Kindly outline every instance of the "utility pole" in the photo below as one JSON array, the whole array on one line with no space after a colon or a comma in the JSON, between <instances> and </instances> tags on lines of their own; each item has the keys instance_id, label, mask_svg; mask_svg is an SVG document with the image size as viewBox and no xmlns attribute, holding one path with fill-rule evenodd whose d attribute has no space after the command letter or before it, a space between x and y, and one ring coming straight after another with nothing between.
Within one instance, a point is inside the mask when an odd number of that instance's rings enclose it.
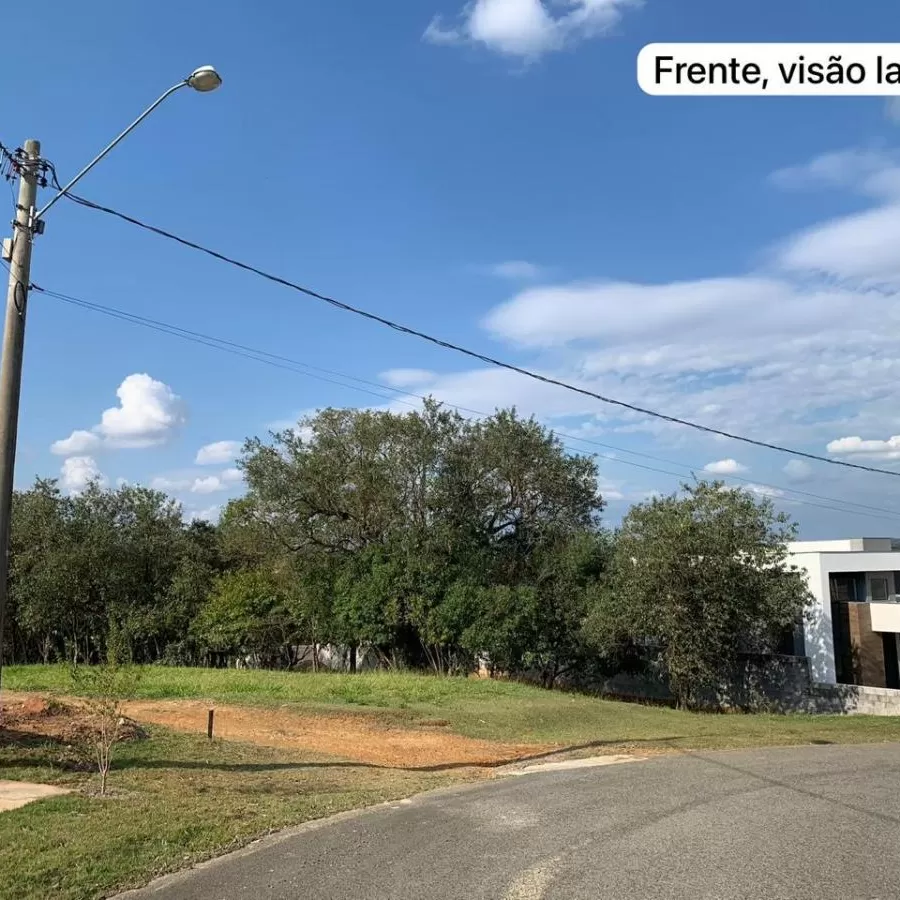
<instances>
[{"instance_id":1,"label":"utility pole","mask_svg":"<svg viewBox=\"0 0 900 900\"><path fill-rule=\"evenodd\" d=\"M60 187L54 197L40 210L36 206L38 184L47 187L43 173L47 165L40 157L40 143L35 140L26 141L23 153L17 154L16 165L20 178L18 198L12 240L3 242L3 259L10 263L10 275L0 367L0 674L2 669L8 587L9 545L25 328L33 238L44 231L44 215L53 206L168 97L187 86L202 94L216 90L223 81L213 66L201 66L166 91L68 182L64 187Z\"/></svg>"},{"instance_id":2,"label":"utility pole","mask_svg":"<svg viewBox=\"0 0 900 900\"><path fill-rule=\"evenodd\" d=\"M36 223L38 179L40 175L40 143L34 139L25 142L24 157L19 160L20 184L9 257L10 271L0 372L0 673L2 670L7 599L10 526L25 329L32 249Z\"/></svg>"}]
</instances>

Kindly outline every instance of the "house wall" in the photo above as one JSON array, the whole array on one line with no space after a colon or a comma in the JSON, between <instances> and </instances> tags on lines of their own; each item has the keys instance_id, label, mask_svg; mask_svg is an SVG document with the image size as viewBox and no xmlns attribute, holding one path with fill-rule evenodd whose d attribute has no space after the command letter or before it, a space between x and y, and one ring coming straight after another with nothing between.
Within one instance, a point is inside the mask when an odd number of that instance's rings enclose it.
<instances>
[{"instance_id":1,"label":"house wall","mask_svg":"<svg viewBox=\"0 0 900 900\"><path fill-rule=\"evenodd\" d=\"M807 584L814 598L814 603L804 623L804 642L813 680L819 682L830 684L836 683L835 657L828 572L823 563L823 554L818 552L792 554L790 561L806 572Z\"/></svg>"},{"instance_id":2,"label":"house wall","mask_svg":"<svg viewBox=\"0 0 900 900\"><path fill-rule=\"evenodd\" d=\"M893 573L900 567L900 552L891 550L891 539L854 539L843 541L799 542L790 546L789 561L806 573L808 586L815 600L804 626L804 637L813 680L819 684L837 684L829 576L833 573L864 572L889 574L889 583L894 581ZM856 626L857 637L861 640L867 631L872 631L871 623L861 623L857 619ZM883 666L883 646L880 651Z\"/></svg>"},{"instance_id":3,"label":"house wall","mask_svg":"<svg viewBox=\"0 0 900 900\"><path fill-rule=\"evenodd\" d=\"M900 633L900 604L873 604L871 611L871 621L873 630L881 632L885 632Z\"/></svg>"}]
</instances>

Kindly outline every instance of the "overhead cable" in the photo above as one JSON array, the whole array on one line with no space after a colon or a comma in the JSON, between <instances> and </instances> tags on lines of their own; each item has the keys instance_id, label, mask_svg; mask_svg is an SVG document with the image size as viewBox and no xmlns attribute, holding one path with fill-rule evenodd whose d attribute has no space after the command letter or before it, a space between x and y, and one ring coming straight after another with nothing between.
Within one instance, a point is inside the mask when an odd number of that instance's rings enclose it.
<instances>
[{"instance_id":1,"label":"overhead cable","mask_svg":"<svg viewBox=\"0 0 900 900\"><path fill-rule=\"evenodd\" d=\"M79 205L110 215L140 228L275 283L337 308L432 344L493 366L508 370L537 381L564 389L635 413L761 448L830 465L900 478L900 471L891 470L824 456L731 432L647 408L575 385L496 358L437 337L326 295L195 242L116 210L75 195L67 194L68 198Z\"/></svg>"},{"instance_id":2,"label":"overhead cable","mask_svg":"<svg viewBox=\"0 0 900 900\"><path fill-rule=\"evenodd\" d=\"M361 392L380 399L413 407L417 405L391 395L403 395L425 401L426 396L331 369L315 366L292 358L175 325L45 288L33 283L32 288L42 294L65 303L185 340L318 380ZM726 479L742 482L773 499L784 493L792 493L826 502L818 503L796 497L785 497L786 501L828 510L888 520L900 520L900 513L888 509L752 480L736 475L722 475ZM687 469L688 473L679 473L604 454L593 453L588 455L612 464L625 465L678 478L685 478L704 469L649 454L554 430L554 434L563 439L602 447L615 452L628 454ZM483 411L445 402L435 398L445 406L482 417L488 415ZM570 451L584 453L584 449L562 444ZM339 378L358 383L347 383Z\"/></svg>"}]
</instances>

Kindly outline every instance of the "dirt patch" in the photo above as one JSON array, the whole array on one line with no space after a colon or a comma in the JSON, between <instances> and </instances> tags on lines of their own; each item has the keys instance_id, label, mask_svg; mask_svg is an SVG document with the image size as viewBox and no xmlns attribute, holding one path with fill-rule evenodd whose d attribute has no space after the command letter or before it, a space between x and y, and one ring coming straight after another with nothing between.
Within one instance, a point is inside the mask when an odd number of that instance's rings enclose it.
<instances>
[{"instance_id":1,"label":"dirt patch","mask_svg":"<svg viewBox=\"0 0 900 900\"><path fill-rule=\"evenodd\" d=\"M0 740L6 743L26 742L43 739L62 744L80 744L88 734L87 711L75 700L63 700L32 694L16 694L4 692L0 725Z\"/></svg>"},{"instance_id":2,"label":"dirt patch","mask_svg":"<svg viewBox=\"0 0 900 900\"><path fill-rule=\"evenodd\" d=\"M0 716L0 744L33 744L37 742L50 742L72 752L70 761L74 766L91 742L94 732L91 712L82 701L72 698L63 699L41 695L4 692ZM126 741L146 737L136 722L125 719L121 725L121 740Z\"/></svg>"},{"instance_id":3,"label":"dirt patch","mask_svg":"<svg viewBox=\"0 0 900 900\"><path fill-rule=\"evenodd\" d=\"M544 745L499 743L469 738L451 733L435 720L425 728L392 726L373 716L362 713L348 715L303 713L289 707L259 707L215 706L215 736L223 739L238 740L270 747L309 750L367 764L393 768L428 769L498 765L553 750L552 746ZM209 704L198 701L142 701L126 704L126 713L138 722L158 724L177 730L199 734L206 734Z\"/></svg>"}]
</instances>

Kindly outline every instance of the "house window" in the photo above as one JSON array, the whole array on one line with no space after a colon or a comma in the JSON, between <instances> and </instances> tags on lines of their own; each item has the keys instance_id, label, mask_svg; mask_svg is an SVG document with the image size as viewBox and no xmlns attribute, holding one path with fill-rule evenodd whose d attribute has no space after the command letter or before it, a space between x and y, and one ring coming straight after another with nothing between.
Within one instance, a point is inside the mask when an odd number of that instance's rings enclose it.
<instances>
[{"instance_id":1,"label":"house window","mask_svg":"<svg viewBox=\"0 0 900 900\"><path fill-rule=\"evenodd\" d=\"M868 575L869 596L870 602L888 602L890 592L888 579L886 575Z\"/></svg>"},{"instance_id":2,"label":"house window","mask_svg":"<svg viewBox=\"0 0 900 900\"><path fill-rule=\"evenodd\" d=\"M860 596L863 592L861 588L857 588L857 581L858 575L842 573L840 574L832 574L830 578L830 588L831 598L833 602L856 602L865 598Z\"/></svg>"}]
</instances>

